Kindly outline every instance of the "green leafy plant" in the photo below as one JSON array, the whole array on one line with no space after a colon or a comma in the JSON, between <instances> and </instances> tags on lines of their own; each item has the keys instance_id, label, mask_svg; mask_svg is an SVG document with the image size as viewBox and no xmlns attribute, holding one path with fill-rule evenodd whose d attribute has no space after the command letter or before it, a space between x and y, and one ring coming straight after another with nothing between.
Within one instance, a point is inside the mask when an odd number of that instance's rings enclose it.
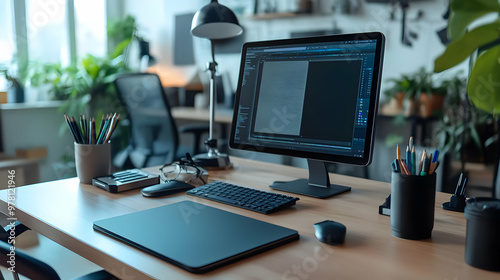
<instances>
[{"instance_id":1,"label":"green leafy plant","mask_svg":"<svg viewBox=\"0 0 500 280\"><path fill-rule=\"evenodd\" d=\"M418 71L408 74L404 74L399 78L388 79L390 86L384 93L390 102L393 102L390 100L396 100L396 104L397 110L403 111L405 115L419 115L423 117L428 117L432 115L438 114L442 106L443 99L447 91L445 87L434 82L433 78L433 73L428 71L421 67ZM434 97L438 95L442 97Z\"/></svg>"},{"instance_id":2,"label":"green leafy plant","mask_svg":"<svg viewBox=\"0 0 500 280\"><path fill-rule=\"evenodd\" d=\"M500 36L500 4L498 1L486 0L450 0L450 13L447 31L451 42L447 47L443 54L438 57L434 63L434 72L440 72L452 68L468 58L471 58L472 68L468 79L467 90L468 96L472 103L478 108L493 115L497 115L500 111L500 83L498 79L500 76L500 46L498 43ZM491 21L489 17L493 17L496 19Z\"/></svg>"},{"instance_id":3,"label":"green leafy plant","mask_svg":"<svg viewBox=\"0 0 500 280\"><path fill-rule=\"evenodd\" d=\"M453 159L471 162L488 162L495 159L490 158L496 153L492 152L494 145L490 145L496 140L494 125L495 126L493 115L478 109L470 104L466 91L467 80L460 73L442 83L448 90L442 119L436 128L436 135L439 142L439 148L444 154L449 153Z\"/></svg>"},{"instance_id":4,"label":"green leafy plant","mask_svg":"<svg viewBox=\"0 0 500 280\"><path fill-rule=\"evenodd\" d=\"M136 21L134 17L129 15L122 19L111 19L107 27L107 32L108 38L112 45L114 49L113 53L111 55L112 59L124 53L127 48L132 41L135 35L138 39L142 39L137 35L137 28Z\"/></svg>"},{"instance_id":5,"label":"green leafy plant","mask_svg":"<svg viewBox=\"0 0 500 280\"><path fill-rule=\"evenodd\" d=\"M13 75L9 70L9 68L5 65L0 65L0 74L4 76L4 77L10 84L10 86L15 87L23 86L22 85L22 81L18 78Z\"/></svg>"},{"instance_id":6,"label":"green leafy plant","mask_svg":"<svg viewBox=\"0 0 500 280\"><path fill-rule=\"evenodd\" d=\"M439 94L443 95L446 94L446 88L442 86L437 86L433 81L432 77L433 73L425 70L425 68L420 68L419 70L413 73L409 74L404 74L399 78L393 78L386 80L392 84L390 88L384 91L384 94L388 97L393 97L399 93L404 93L406 98L419 98L422 93L435 94Z\"/></svg>"}]
</instances>

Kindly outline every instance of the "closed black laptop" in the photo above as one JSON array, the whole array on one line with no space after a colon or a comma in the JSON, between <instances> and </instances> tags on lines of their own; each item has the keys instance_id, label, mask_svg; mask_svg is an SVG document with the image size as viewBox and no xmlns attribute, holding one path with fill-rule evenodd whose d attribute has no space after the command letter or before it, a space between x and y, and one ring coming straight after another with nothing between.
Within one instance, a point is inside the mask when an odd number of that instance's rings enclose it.
<instances>
[{"instance_id":1,"label":"closed black laptop","mask_svg":"<svg viewBox=\"0 0 500 280\"><path fill-rule=\"evenodd\" d=\"M195 273L203 273L233 262L299 239L298 231L293 230L232 213L190 201L182 201L177 203L102 220L94 222L94 229L109 235L154 255L186 270Z\"/></svg>"}]
</instances>

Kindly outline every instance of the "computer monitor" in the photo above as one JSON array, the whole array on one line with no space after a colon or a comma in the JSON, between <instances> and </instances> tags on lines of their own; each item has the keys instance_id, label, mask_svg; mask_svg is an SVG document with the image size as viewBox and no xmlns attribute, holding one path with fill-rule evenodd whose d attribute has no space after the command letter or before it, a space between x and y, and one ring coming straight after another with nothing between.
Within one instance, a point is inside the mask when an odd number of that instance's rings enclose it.
<instances>
[{"instance_id":1,"label":"computer monitor","mask_svg":"<svg viewBox=\"0 0 500 280\"><path fill-rule=\"evenodd\" d=\"M365 166L371 162L374 136L375 120L378 104L385 38L382 33L375 32L255 42L250 42L243 45L240 69L230 141L230 148L307 158L309 167L309 179L301 179L289 182L274 182L270 188L309 196L325 198L350 190L350 187L331 184L325 162L344 163Z\"/></svg>"}]
</instances>

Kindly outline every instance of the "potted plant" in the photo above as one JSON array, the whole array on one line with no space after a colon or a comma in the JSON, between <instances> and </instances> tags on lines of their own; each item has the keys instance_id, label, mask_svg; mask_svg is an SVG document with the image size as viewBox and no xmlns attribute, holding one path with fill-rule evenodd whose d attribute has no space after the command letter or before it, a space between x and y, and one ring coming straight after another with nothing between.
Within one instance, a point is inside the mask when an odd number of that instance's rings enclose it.
<instances>
[{"instance_id":1,"label":"potted plant","mask_svg":"<svg viewBox=\"0 0 500 280\"><path fill-rule=\"evenodd\" d=\"M394 103L395 102L397 108L407 116L418 116L426 118L436 114L442 107L446 92L446 88L442 86L436 86L433 80L432 73L427 71L423 68L421 68L417 71L410 74L404 74L399 78L394 78L387 80L391 83L391 87L384 92L385 96Z\"/></svg>"},{"instance_id":2,"label":"potted plant","mask_svg":"<svg viewBox=\"0 0 500 280\"><path fill-rule=\"evenodd\" d=\"M6 66L0 66L0 72L8 82L9 83L8 87L7 100L10 103L20 103L24 102L25 95L24 94L24 87L22 81L14 76L9 70Z\"/></svg>"}]
</instances>

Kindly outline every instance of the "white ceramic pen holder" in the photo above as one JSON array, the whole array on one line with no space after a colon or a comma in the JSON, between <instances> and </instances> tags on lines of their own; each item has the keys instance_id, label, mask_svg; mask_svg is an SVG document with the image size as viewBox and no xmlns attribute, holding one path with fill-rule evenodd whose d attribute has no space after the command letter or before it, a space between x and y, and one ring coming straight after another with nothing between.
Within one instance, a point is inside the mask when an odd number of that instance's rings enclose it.
<instances>
[{"instance_id":1,"label":"white ceramic pen holder","mask_svg":"<svg viewBox=\"0 0 500 280\"><path fill-rule=\"evenodd\" d=\"M75 159L76 169L77 175L81 183L91 184L93 178L110 174L111 168L111 145L109 142L107 143L96 145L83 144L79 144L75 142L74 144L75 152Z\"/></svg>"}]
</instances>

